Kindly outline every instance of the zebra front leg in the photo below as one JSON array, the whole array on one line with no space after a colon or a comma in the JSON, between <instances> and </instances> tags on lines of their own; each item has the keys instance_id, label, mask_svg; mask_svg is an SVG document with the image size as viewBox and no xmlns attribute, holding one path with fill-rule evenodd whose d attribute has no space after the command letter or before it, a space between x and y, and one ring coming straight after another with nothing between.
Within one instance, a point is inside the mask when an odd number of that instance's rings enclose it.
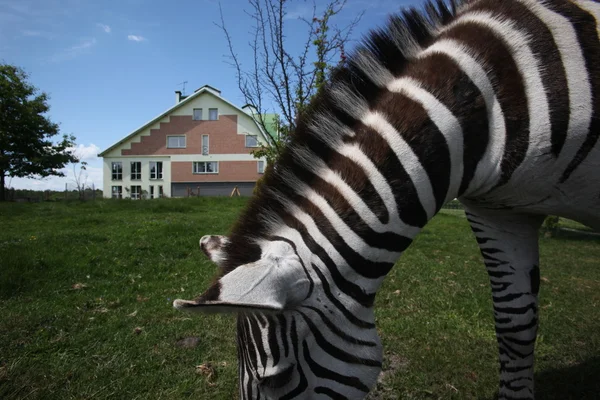
<instances>
[{"instance_id":1,"label":"zebra front leg","mask_svg":"<svg viewBox=\"0 0 600 400\"><path fill-rule=\"evenodd\" d=\"M534 361L534 347L537 333L538 313L537 305L540 278L539 271L538 230L544 218L539 216L488 213L471 208L465 211L480 248L489 275L492 292L496 333L499 348L500 376L499 399L534 399L533 367Z\"/></svg>"}]
</instances>

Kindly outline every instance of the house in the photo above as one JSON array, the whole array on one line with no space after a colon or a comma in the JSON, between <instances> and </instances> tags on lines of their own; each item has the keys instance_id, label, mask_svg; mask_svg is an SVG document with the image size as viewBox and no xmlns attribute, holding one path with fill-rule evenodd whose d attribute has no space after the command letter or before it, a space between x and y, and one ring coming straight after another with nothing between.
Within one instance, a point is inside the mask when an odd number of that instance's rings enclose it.
<instances>
[{"instance_id":1,"label":"house","mask_svg":"<svg viewBox=\"0 0 600 400\"><path fill-rule=\"evenodd\" d=\"M103 196L109 198L134 198L183 197L191 195L211 196L228 195L237 187L241 195L251 195L256 182L262 175L266 166L264 160L256 160L250 152L257 147L269 144L270 135L262 130L253 117L254 108L247 106L239 108L222 97L218 90L206 84L187 97L176 91L175 105L99 154L103 159Z\"/></svg>"}]
</instances>

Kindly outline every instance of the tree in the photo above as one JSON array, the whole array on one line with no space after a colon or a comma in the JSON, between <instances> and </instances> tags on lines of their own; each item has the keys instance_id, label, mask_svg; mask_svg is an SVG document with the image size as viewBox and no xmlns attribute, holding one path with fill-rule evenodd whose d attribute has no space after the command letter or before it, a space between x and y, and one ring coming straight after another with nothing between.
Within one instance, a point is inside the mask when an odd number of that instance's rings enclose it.
<instances>
[{"instance_id":1,"label":"tree","mask_svg":"<svg viewBox=\"0 0 600 400\"><path fill-rule=\"evenodd\" d=\"M73 177L74 175L73 181L79 196L79 200L85 200L85 191L87 187L88 189L87 182L88 176L86 172L87 168L87 162L83 161L80 163L73 163ZM79 164L79 171L76 169Z\"/></svg>"},{"instance_id":2,"label":"tree","mask_svg":"<svg viewBox=\"0 0 600 400\"><path fill-rule=\"evenodd\" d=\"M27 81L29 77L21 68L6 64L0 64L0 201L5 201L5 177L46 177L51 175L64 176L60 169L69 163L78 161L71 149L74 145L74 136L63 135L61 140L56 143L51 139L59 134L59 127L45 115L49 110L48 95L40 91Z\"/></svg>"},{"instance_id":3,"label":"tree","mask_svg":"<svg viewBox=\"0 0 600 400\"><path fill-rule=\"evenodd\" d=\"M255 158L266 157L270 166L281 153L287 142L290 134L295 128L297 119L306 109L311 100L323 87L331 70L346 61L345 48L353 31L363 14L357 15L347 26L339 27L334 21L346 5L346 0L331 0L317 8L316 0L312 4L312 17L299 19L307 26L304 35L296 29L292 31L295 39L302 37L302 47L295 53L287 41L288 24L291 20L288 11L294 0L248 0L252 10L247 13L253 21L249 46L252 51L253 61L252 67L247 70L234 50L231 35L226 27L222 11L220 27L224 32L228 45L232 65L235 69L239 88L247 103L255 108L254 117L265 132L276 131L271 146L253 151ZM269 113L269 110L277 115L273 118Z\"/></svg>"}]
</instances>

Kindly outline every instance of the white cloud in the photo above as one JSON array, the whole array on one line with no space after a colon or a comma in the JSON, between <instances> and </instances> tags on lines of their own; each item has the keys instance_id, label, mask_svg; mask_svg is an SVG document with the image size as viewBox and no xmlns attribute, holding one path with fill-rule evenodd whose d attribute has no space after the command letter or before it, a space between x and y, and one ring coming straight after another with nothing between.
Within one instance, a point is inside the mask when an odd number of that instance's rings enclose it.
<instances>
[{"instance_id":1,"label":"white cloud","mask_svg":"<svg viewBox=\"0 0 600 400\"><path fill-rule=\"evenodd\" d=\"M69 190L75 189L74 173L72 165L60 170L66 175L63 177L53 176L45 178L7 178L8 186L17 189L44 190L55 190L60 191L65 190L65 185L67 185ZM86 186L93 186L97 189L101 189L103 184L102 180L103 168L100 166L88 166L81 176L87 176L86 182Z\"/></svg>"},{"instance_id":2,"label":"white cloud","mask_svg":"<svg viewBox=\"0 0 600 400\"><path fill-rule=\"evenodd\" d=\"M39 31L29 30L23 30L22 33L25 36L31 37L42 36L43 33Z\"/></svg>"},{"instance_id":3,"label":"white cloud","mask_svg":"<svg viewBox=\"0 0 600 400\"><path fill-rule=\"evenodd\" d=\"M77 165L74 172L73 164L70 164L59 170L66 175L64 177L54 176L43 178L8 178L7 182L9 187L20 189L43 190L64 190L66 183L71 191L75 186L74 176L76 171L80 171ZM97 188L102 188L103 182L102 175L103 171L102 164L102 160L96 155L100 152L100 148L92 143L88 145L80 144L69 149L82 161L87 162L86 170L82 172L82 177L87 176L86 185L93 185Z\"/></svg>"},{"instance_id":4,"label":"white cloud","mask_svg":"<svg viewBox=\"0 0 600 400\"><path fill-rule=\"evenodd\" d=\"M57 36L58 35L49 31L41 30L37 30L23 29L25 30L21 30L21 32L22 36L30 38L42 38L51 40L56 38Z\"/></svg>"},{"instance_id":5,"label":"white cloud","mask_svg":"<svg viewBox=\"0 0 600 400\"><path fill-rule=\"evenodd\" d=\"M138 42L146 41L146 38L140 35L128 35L128 40Z\"/></svg>"},{"instance_id":6,"label":"white cloud","mask_svg":"<svg viewBox=\"0 0 600 400\"><path fill-rule=\"evenodd\" d=\"M79 43L64 50L52 56L50 60L54 62L58 62L67 60L72 59L80 55L89 51L97 42L96 38L89 38L83 39Z\"/></svg>"},{"instance_id":7,"label":"white cloud","mask_svg":"<svg viewBox=\"0 0 600 400\"><path fill-rule=\"evenodd\" d=\"M293 20L310 18L312 17L313 9L308 5L301 5L299 6L298 6L294 9L286 13L283 19L286 20Z\"/></svg>"},{"instance_id":8,"label":"white cloud","mask_svg":"<svg viewBox=\"0 0 600 400\"><path fill-rule=\"evenodd\" d=\"M69 149L82 161L87 161L97 159L97 156L100 151L100 147L92 143L87 146L83 144L80 144L75 147Z\"/></svg>"},{"instance_id":9,"label":"white cloud","mask_svg":"<svg viewBox=\"0 0 600 400\"><path fill-rule=\"evenodd\" d=\"M87 39L80 42L80 43L69 48L68 51L79 51L87 49L95 45L96 43L97 42L95 38L90 38L92 39Z\"/></svg>"},{"instance_id":10,"label":"white cloud","mask_svg":"<svg viewBox=\"0 0 600 400\"><path fill-rule=\"evenodd\" d=\"M99 23L95 24L100 28L106 33L111 33L111 27L105 24Z\"/></svg>"}]
</instances>

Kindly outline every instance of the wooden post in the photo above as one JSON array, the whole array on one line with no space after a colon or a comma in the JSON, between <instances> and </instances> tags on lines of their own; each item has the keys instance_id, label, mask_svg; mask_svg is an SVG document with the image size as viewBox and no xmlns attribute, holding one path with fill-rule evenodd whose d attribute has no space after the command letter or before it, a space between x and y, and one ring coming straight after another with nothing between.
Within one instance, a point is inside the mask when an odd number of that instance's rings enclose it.
<instances>
[{"instance_id":1,"label":"wooden post","mask_svg":"<svg viewBox=\"0 0 600 400\"><path fill-rule=\"evenodd\" d=\"M235 186L230 195L230 197L233 197L234 195L241 196L238 186Z\"/></svg>"}]
</instances>

